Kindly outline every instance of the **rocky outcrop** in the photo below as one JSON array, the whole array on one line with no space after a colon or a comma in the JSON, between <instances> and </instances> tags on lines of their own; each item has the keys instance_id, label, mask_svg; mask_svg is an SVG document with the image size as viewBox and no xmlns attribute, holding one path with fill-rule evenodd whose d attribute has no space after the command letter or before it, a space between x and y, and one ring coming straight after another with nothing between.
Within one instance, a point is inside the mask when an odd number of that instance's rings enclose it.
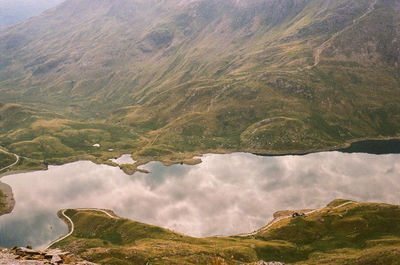
<instances>
[{"instance_id":1,"label":"rocky outcrop","mask_svg":"<svg viewBox=\"0 0 400 265\"><path fill-rule=\"evenodd\" d=\"M252 265L285 265L284 263L278 262L272 261L274 262L267 262L262 260L254 263L249 264Z\"/></svg>"},{"instance_id":2,"label":"rocky outcrop","mask_svg":"<svg viewBox=\"0 0 400 265\"><path fill-rule=\"evenodd\" d=\"M0 251L0 265L7 264L13 264L17 265L22 264L39 264L58 265L62 264L79 265L94 265L96 264L84 260L68 252L65 252L58 249L54 249L42 251L38 251L27 248L19 248L15 247L11 249L4 249Z\"/></svg>"}]
</instances>

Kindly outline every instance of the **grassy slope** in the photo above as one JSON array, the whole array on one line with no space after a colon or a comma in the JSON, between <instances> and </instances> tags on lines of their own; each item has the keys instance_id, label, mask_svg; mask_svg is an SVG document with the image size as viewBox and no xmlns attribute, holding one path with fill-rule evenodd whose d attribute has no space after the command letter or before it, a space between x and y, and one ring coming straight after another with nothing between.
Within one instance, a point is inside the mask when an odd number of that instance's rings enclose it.
<instances>
[{"instance_id":1,"label":"grassy slope","mask_svg":"<svg viewBox=\"0 0 400 265\"><path fill-rule=\"evenodd\" d=\"M129 0L119 1L98 1L94 6L83 0L72 0L30 21L0 30L0 102L18 102L21 106L9 105L1 106L0 144L13 151L39 161L47 159L55 163L85 158L102 161L124 152L133 153L136 160L145 161L157 159L167 162L185 160L195 153L210 152L249 151L263 153L305 152L338 147L351 140L362 138L399 137L400 129L398 50L399 28L399 7L395 0L380 0L374 12L335 39L331 48L324 51L319 65L312 69L298 71L313 63L313 51L325 40L363 14L372 1L326 1L316 0L291 2L262 0L238 5L230 1L202 0L192 4L177 4L172 0L162 3ZM96 150L90 146L97 141L102 147ZM117 152L107 152L111 148Z\"/></svg>"},{"instance_id":2,"label":"grassy slope","mask_svg":"<svg viewBox=\"0 0 400 265\"><path fill-rule=\"evenodd\" d=\"M400 207L391 205L370 203L348 205L335 209L333 204L321 211L306 217L289 218L277 223L268 229L260 232L254 236L241 237L194 238L181 235L168 230L124 219L112 219L101 213L86 211L67 210L66 214L72 218L76 229L73 235L56 245L79 254L86 259L103 264L144 264L148 261L152 264L243 264L260 260L271 261L275 260L292 264L396 264L400 258Z\"/></svg>"},{"instance_id":3,"label":"grassy slope","mask_svg":"<svg viewBox=\"0 0 400 265\"><path fill-rule=\"evenodd\" d=\"M140 146L137 134L128 128L124 128L120 126L110 125L100 122L80 122L75 120L67 119L62 116L48 112L38 111L30 107L14 104L5 104L0 107L0 116L4 117L0 122L1 127L0 132L0 145L5 147L21 156L21 161L17 166L19 169L44 168L44 161L52 164L63 163L82 159L86 159L102 163L107 162L108 159L116 157ZM1 159L0 165L9 165L8 160L16 161L13 156ZM93 145L99 143L101 147L94 147Z\"/></svg>"},{"instance_id":4,"label":"grassy slope","mask_svg":"<svg viewBox=\"0 0 400 265\"><path fill-rule=\"evenodd\" d=\"M14 160L16 160L14 156L8 154L2 153L0 150L0 168L6 167L6 166L10 165L16 161Z\"/></svg>"}]
</instances>

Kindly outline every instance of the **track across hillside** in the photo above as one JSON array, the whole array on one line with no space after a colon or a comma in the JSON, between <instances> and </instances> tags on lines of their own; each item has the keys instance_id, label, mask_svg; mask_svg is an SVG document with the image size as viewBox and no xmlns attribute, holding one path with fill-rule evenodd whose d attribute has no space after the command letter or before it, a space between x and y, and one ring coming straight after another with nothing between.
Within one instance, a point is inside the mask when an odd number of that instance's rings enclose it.
<instances>
[{"instance_id":1,"label":"track across hillside","mask_svg":"<svg viewBox=\"0 0 400 265\"><path fill-rule=\"evenodd\" d=\"M15 162L10 165L7 166L0 169L0 173L1 172L16 165L19 162L20 158L18 155L7 151L0 147L0 152L1 152L15 156L16 160Z\"/></svg>"},{"instance_id":2,"label":"track across hillside","mask_svg":"<svg viewBox=\"0 0 400 265\"><path fill-rule=\"evenodd\" d=\"M365 17L371 13L375 10L375 6L378 2L380 0L374 0L368 8L365 13L364 13L359 17L353 20L353 22L339 31L335 33L327 40L317 47L314 51L314 61L313 65L309 65L307 66L301 67L295 70L274 70L270 72L282 73L285 73L290 74L312 69L316 67L320 62L320 58L323 51L324 51L331 46L333 42L337 37L353 27L357 24Z\"/></svg>"},{"instance_id":3,"label":"track across hillside","mask_svg":"<svg viewBox=\"0 0 400 265\"><path fill-rule=\"evenodd\" d=\"M292 218L291 214L287 216L284 216L276 218L269 223L265 226L255 231L250 233L240 234L237 236L241 236L243 237L255 235L263 231L264 231L268 230L271 226L283 220ZM321 211L327 209L329 209L329 207L324 207L322 208L321 208L309 211L304 213L305 216L309 215L313 213ZM345 206L351 204L358 204L358 203L353 201L349 201L349 202L344 203L335 207L330 208L333 209L337 209Z\"/></svg>"},{"instance_id":4,"label":"track across hillside","mask_svg":"<svg viewBox=\"0 0 400 265\"><path fill-rule=\"evenodd\" d=\"M333 35L326 41L319 46L315 51L314 58L314 65L305 67L305 69L310 69L317 66L319 64L320 60L320 56L324 50L325 50L330 47L332 43L337 37L357 24L365 17L375 10L375 6L379 0L374 0L369 7L366 12L362 14L359 18L353 20L353 23L347 26Z\"/></svg>"},{"instance_id":5,"label":"track across hillside","mask_svg":"<svg viewBox=\"0 0 400 265\"><path fill-rule=\"evenodd\" d=\"M68 209L65 209L61 211L61 213L62 217L69 222L70 228L70 229L69 233L53 241L45 248L43 249L47 249L51 248L51 246L63 240L73 234L74 230L74 224L72 220L65 214L65 211ZM78 208L80 209L75 209L73 210L82 211L93 211L100 212L105 214L109 217L115 219L119 219L119 217L112 215L108 212L104 210L100 209L90 208Z\"/></svg>"}]
</instances>

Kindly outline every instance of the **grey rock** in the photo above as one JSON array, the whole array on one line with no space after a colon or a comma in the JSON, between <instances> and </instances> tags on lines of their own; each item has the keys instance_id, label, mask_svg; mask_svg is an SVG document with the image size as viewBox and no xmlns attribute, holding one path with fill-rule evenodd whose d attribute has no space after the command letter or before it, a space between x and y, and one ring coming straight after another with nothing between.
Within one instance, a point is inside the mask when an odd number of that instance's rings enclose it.
<instances>
[{"instance_id":1,"label":"grey rock","mask_svg":"<svg viewBox=\"0 0 400 265\"><path fill-rule=\"evenodd\" d=\"M57 254L53 256L51 260L51 263L56 264L61 264L63 262L62 258L58 255Z\"/></svg>"},{"instance_id":2,"label":"grey rock","mask_svg":"<svg viewBox=\"0 0 400 265\"><path fill-rule=\"evenodd\" d=\"M259 261L254 264L256 265L285 265L284 263L273 261L271 262Z\"/></svg>"}]
</instances>

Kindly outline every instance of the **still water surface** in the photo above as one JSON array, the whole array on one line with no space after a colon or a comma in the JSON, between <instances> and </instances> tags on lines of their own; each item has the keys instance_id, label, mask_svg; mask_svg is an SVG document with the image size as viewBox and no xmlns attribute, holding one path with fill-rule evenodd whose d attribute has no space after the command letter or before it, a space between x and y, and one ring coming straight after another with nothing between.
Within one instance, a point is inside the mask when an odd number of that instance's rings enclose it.
<instances>
[{"instance_id":1,"label":"still water surface","mask_svg":"<svg viewBox=\"0 0 400 265\"><path fill-rule=\"evenodd\" d=\"M119 168L82 161L60 166L50 166L48 171L32 172L6 176L0 179L12 187L16 201L15 209L11 214L0 217L0 246L9 247L16 245L31 245L37 248L43 246L67 232L67 226L55 216L58 210L64 208L108 208L113 210L120 216L147 223L169 228L188 235L196 236L229 235L252 231L266 224L276 210L322 207L337 197L364 201L373 201L399 204L400 178L400 154L376 155L357 153L324 152L300 156L265 157L242 153L221 155L211 154L202 157L203 163L193 166L182 165L164 166L158 162L152 162L142 167L152 172L150 174L136 173L131 176L124 174Z\"/></svg>"}]
</instances>

